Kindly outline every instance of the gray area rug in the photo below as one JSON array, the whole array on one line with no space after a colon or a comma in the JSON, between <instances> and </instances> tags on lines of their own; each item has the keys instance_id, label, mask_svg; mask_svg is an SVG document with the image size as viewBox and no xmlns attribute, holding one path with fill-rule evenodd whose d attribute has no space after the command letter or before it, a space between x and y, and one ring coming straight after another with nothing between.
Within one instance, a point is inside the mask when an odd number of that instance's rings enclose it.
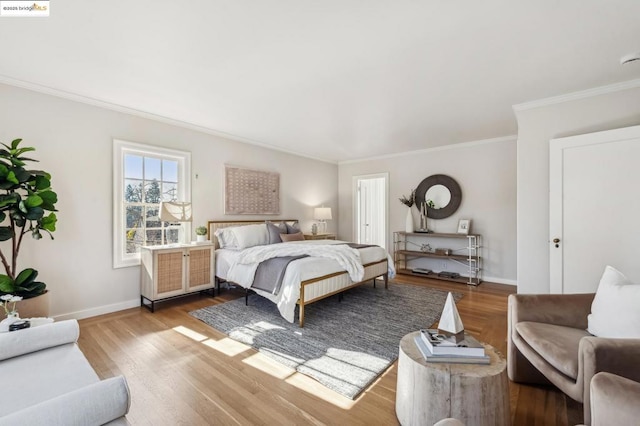
<instances>
[{"instance_id":1,"label":"gray area rug","mask_svg":"<svg viewBox=\"0 0 640 426\"><path fill-rule=\"evenodd\" d=\"M245 306L243 298L193 311L190 314L216 329L225 333L231 338L254 347L262 353L315 379L327 387L353 400L397 359L399 342L404 335L412 331L429 327L438 320L448 292L411 285L390 284L387 291L381 283L375 289L370 285L363 285L345 292L343 300L339 303L337 295L314 303L305 307L305 326L301 329L297 323L289 323L281 317L275 304L257 295L249 296L249 306ZM454 294L455 300L462 298L462 294Z\"/></svg>"}]
</instances>

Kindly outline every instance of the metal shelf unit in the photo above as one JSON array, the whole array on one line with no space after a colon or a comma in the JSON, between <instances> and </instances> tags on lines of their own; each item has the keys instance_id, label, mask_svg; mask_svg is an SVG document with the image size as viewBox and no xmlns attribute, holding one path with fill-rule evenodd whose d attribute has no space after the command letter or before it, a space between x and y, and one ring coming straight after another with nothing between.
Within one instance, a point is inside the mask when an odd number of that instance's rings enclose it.
<instances>
[{"instance_id":1,"label":"metal shelf unit","mask_svg":"<svg viewBox=\"0 0 640 426\"><path fill-rule=\"evenodd\" d=\"M482 282L481 235L477 234L431 233L418 233L394 232L394 260L398 274L402 274L462 283L475 286ZM451 278L438 276L438 271L427 274L413 272L412 268L408 268L408 262L419 258L431 258L451 261L464 267L466 274L456 278ZM461 248L449 249L454 252L464 251L464 254L446 254L436 253L428 249L422 249L429 244L421 244L430 239L466 239L466 246ZM411 247L417 247L421 250L412 250Z\"/></svg>"}]
</instances>

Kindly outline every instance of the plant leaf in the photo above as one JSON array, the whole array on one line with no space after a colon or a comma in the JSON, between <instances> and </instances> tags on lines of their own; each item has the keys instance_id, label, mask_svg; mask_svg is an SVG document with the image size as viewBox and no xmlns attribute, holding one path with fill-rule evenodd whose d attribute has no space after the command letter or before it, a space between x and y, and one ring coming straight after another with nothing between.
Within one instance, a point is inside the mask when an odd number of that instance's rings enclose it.
<instances>
[{"instance_id":1,"label":"plant leaf","mask_svg":"<svg viewBox=\"0 0 640 426\"><path fill-rule=\"evenodd\" d=\"M14 233L11 227L9 226L2 226L4 227L0 227L0 241L5 241L9 240L13 237Z\"/></svg>"},{"instance_id":2,"label":"plant leaf","mask_svg":"<svg viewBox=\"0 0 640 426\"><path fill-rule=\"evenodd\" d=\"M6 275L0 275L0 291L4 292L5 293L14 293L15 288L13 280L8 276Z\"/></svg>"},{"instance_id":3,"label":"plant leaf","mask_svg":"<svg viewBox=\"0 0 640 426\"><path fill-rule=\"evenodd\" d=\"M44 190L50 187L51 186L50 179L45 176L40 175L36 175L35 182L35 186L37 190Z\"/></svg>"},{"instance_id":4,"label":"plant leaf","mask_svg":"<svg viewBox=\"0 0 640 426\"><path fill-rule=\"evenodd\" d=\"M18 288L17 293L22 296L27 298L36 296L41 294L45 292L46 284L42 282L33 282L26 286Z\"/></svg>"},{"instance_id":5,"label":"plant leaf","mask_svg":"<svg viewBox=\"0 0 640 426\"><path fill-rule=\"evenodd\" d=\"M39 206L43 204L43 200L40 196L36 195L32 195L27 197L24 201L25 205L29 208L31 208Z\"/></svg>"},{"instance_id":6,"label":"plant leaf","mask_svg":"<svg viewBox=\"0 0 640 426\"><path fill-rule=\"evenodd\" d=\"M10 149L15 150L18 146L22 140L23 139L19 138L12 141Z\"/></svg>"},{"instance_id":7,"label":"plant leaf","mask_svg":"<svg viewBox=\"0 0 640 426\"><path fill-rule=\"evenodd\" d=\"M57 194L54 192L50 190L44 190L46 191L42 191L38 192L38 196L43 200L41 207L47 210L53 211L55 208L54 204L58 201L57 198Z\"/></svg>"},{"instance_id":8,"label":"plant leaf","mask_svg":"<svg viewBox=\"0 0 640 426\"><path fill-rule=\"evenodd\" d=\"M27 182L31 179L32 175L32 174L22 168L14 168L13 171L19 183Z\"/></svg>"},{"instance_id":9,"label":"plant leaf","mask_svg":"<svg viewBox=\"0 0 640 426\"><path fill-rule=\"evenodd\" d=\"M11 194L7 195L0 195L0 208L13 204L15 204L19 199L20 198L16 195L18 194Z\"/></svg>"},{"instance_id":10,"label":"plant leaf","mask_svg":"<svg viewBox=\"0 0 640 426\"><path fill-rule=\"evenodd\" d=\"M25 218L28 220L39 220L42 218L44 214L44 210L40 207L33 207L35 208L30 208L26 214Z\"/></svg>"},{"instance_id":11,"label":"plant leaf","mask_svg":"<svg viewBox=\"0 0 640 426\"><path fill-rule=\"evenodd\" d=\"M8 181L14 184L19 184L19 182L13 170L10 170L6 177L7 181Z\"/></svg>"},{"instance_id":12,"label":"plant leaf","mask_svg":"<svg viewBox=\"0 0 640 426\"><path fill-rule=\"evenodd\" d=\"M54 232L56 230L56 226L57 218L55 214L56 213L50 213L49 215L42 218L40 227L45 230L50 232Z\"/></svg>"},{"instance_id":13,"label":"plant leaf","mask_svg":"<svg viewBox=\"0 0 640 426\"><path fill-rule=\"evenodd\" d=\"M14 283L16 287L25 287L29 284L34 281L38 274L38 272L32 268L27 268L19 273L16 278Z\"/></svg>"}]
</instances>

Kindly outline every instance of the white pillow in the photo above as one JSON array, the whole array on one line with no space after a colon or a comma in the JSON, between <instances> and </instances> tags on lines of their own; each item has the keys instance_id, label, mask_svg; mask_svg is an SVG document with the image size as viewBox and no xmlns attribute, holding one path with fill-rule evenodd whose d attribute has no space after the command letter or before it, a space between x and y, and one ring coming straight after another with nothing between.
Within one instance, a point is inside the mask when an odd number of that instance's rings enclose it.
<instances>
[{"instance_id":1,"label":"white pillow","mask_svg":"<svg viewBox=\"0 0 640 426\"><path fill-rule=\"evenodd\" d=\"M231 228L237 242L237 248L240 249L261 245L265 245L269 244L269 237L266 224L262 224L248 225Z\"/></svg>"},{"instance_id":2,"label":"white pillow","mask_svg":"<svg viewBox=\"0 0 640 426\"><path fill-rule=\"evenodd\" d=\"M238 243L231 227L221 228L217 229L214 233L215 236L218 240L220 248L227 249L238 249Z\"/></svg>"},{"instance_id":3,"label":"white pillow","mask_svg":"<svg viewBox=\"0 0 640 426\"><path fill-rule=\"evenodd\" d=\"M588 331L595 336L615 338L640 338L640 285L632 282L623 274L611 266L607 266L600 281L591 309L591 313L588 317Z\"/></svg>"}]
</instances>

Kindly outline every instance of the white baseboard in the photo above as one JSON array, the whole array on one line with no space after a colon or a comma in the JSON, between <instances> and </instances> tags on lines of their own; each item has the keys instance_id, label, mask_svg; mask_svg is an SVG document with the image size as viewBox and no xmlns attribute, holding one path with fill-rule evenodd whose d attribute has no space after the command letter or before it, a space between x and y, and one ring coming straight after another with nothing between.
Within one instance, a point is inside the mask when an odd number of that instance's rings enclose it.
<instances>
[{"instance_id":1,"label":"white baseboard","mask_svg":"<svg viewBox=\"0 0 640 426\"><path fill-rule=\"evenodd\" d=\"M65 314L57 315L53 317L56 321L72 319L82 319L115 312L140 306L140 299L138 298L114 304L101 306L85 310L73 312Z\"/></svg>"},{"instance_id":2,"label":"white baseboard","mask_svg":"<svg viewBox=\"0 0 640 426\"><path fill-rule=\"evenodd\" d=\"M483 276L482 279L483 281L501 284L511 285L513 286L517 286L517 281L515 280L506 279L502 278L494 277L489 277Z\"/></svg>"}]
</instances>

